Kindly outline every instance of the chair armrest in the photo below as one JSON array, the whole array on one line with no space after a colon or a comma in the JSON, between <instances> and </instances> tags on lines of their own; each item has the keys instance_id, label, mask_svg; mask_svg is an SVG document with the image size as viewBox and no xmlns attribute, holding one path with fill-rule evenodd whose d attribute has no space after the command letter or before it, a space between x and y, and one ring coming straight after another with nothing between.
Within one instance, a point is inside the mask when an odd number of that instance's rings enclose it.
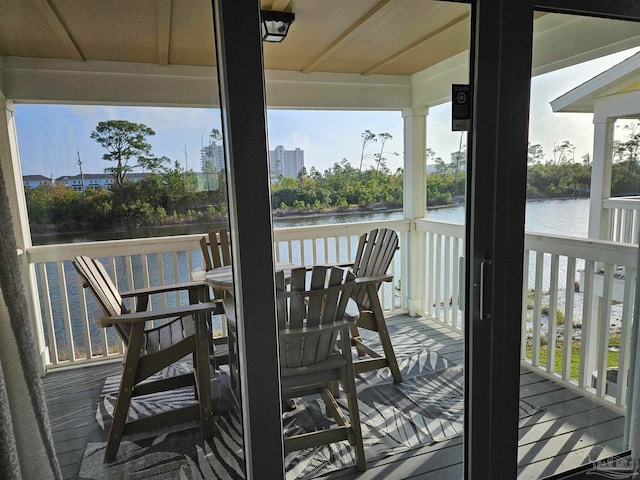
<instances>
[{"instance_id":1,"label":"chair armrest","mask_svg":"<svg viewBox=\"0 0 640 480\"><path fill-rule=\"evenodd\" d=\"M393 275L389 274L384 275L364 277L356 277L355 282L356 286L366 284L373 283L390 282L393 280Z\"/></svg>"},{"instance_id":2,"label":"chair armrest","mask_svg":"<svg viewBox=\"0 0 640 480\"><path fill-rule=\"evenodd\" d=\"M219 302L207 302L205 303L192 304L185 306L174 307L160 310L146 311L110 316L103 316L96 319L96 322L103 327L117 324L130 323L136 323L169 318L174 317L183 317L188 315L213 312L219 308Z\"/></svg>"},{"instance_id":3,"label":"chair armrest","mask_svg":"<svg viewBox=\"0 0 640 480\"><path fill-rule=\"evenodd\" d=\"M132 297L149 295L190 289L195 288L204 288L209 286L203 281L190 282L177 284L153 286L119 293L122 298L128 298Z\"/></svg>"},{"instance_id":4,"label":"chair armrest","mask_svg":"<svg viewBox=\"0 0 640 480\"><path fill-rule=\"evenodd\" d=\"M353 266L353 262L348 262L344 263L340 263L332 264L335 266L343 268L352 268Z\"/></svg>"}]
</instances>

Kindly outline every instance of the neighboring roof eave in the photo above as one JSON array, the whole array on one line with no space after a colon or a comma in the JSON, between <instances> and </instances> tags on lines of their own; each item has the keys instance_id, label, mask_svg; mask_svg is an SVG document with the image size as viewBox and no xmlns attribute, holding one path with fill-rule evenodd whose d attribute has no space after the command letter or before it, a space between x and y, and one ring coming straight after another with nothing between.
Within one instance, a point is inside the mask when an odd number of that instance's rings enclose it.
<instances>
[{"instance_id":1,"label":"neighboring roof eave","mask_svg":"<svg viewBox=\"0 0 640 480\"><path fill-rule=\"evenodd\" d=\"M596 98L612 94L619 90L634 80L640 81L640 51L632 56L617 64L564 94L550 102L553 112L560 112L583 113L592 113L594 110L594 103Z\"/></svg>"}]
</instances>

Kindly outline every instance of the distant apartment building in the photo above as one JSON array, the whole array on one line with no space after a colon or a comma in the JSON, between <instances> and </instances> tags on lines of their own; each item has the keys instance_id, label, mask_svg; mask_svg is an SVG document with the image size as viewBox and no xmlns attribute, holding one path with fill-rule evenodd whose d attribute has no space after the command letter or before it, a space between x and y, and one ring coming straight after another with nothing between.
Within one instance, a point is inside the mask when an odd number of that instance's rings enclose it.
<instances>
[{"instance_id":1,"label":"distant apartment building","mask_svg":"<svg viewBox=\"0 0 640 480\"><path fill-rule=\"evenodd\" d=\"M275 149L269 151L269 165L271 176L277 176L281 175L285 177L297 178L304 165L304 151L299 148L295 148L295 150L285 150L282 145L277 145Z\"/></svg>"},{"instance_id":2,"label":"distant apartment building","mask_svg":"<svg viewBox=\"0 0 640 480\"><path fill-rule=\"evenodd\" d=\"M53 183L53 179L51 177L47 177L40 175L23 175L23 184L25 189L34 189L44 185L49 185Z\"/></svg>"},{"instance_id":3,"label":"distant apartment building","mask_svg":"<svg viewBox=\"0 0 640 480\"><path fill-rule=\"evenodd\" d=\"M23 184L26 189L33 189L43 185L47 185L54 184L64 186L79 192L90 190L105 189L110 189L114 183L114 177L109 174L92 174L88 173L81 176L80 174L71 176L67 175L61 176L54 180L40 175L27 175L23 176ZM144 173L130 173L125 176L126 180L136 182L142 179L147 175Z\"/></svg>"}]
</instances>

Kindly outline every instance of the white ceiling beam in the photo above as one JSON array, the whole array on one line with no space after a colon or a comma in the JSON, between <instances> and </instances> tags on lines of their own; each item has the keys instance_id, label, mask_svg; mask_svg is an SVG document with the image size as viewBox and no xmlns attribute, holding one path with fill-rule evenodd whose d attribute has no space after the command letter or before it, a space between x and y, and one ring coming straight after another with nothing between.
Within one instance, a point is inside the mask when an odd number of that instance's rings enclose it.
<instances>
[{"instance_id":1,"label":"white ceiling beam","mask_svg":"<svg viewBox=\"0 0 640 480\"><path fill-rule=\"evenodd\" d=\"M66 103L96 105L177 106L210 108L218 106L217 77L216 68L174 65L162 66L152 63L147 64L103 61L86 61L81 63L69 60L4 57L0 66L0 76L4 81L4 95L19 103ZM268 107L275 108L369 110L398 110L411 107L412 95L411 78L407 76L342 74L319 72L304 74L298 71L280 71L266 70L265 75Z\"/></svg>"},{"instance_id":2,"label":"white ceiling beam","mask_svg":"<svg viewBox=\"0 0 640 480\"><path fill-rule=\"evenodd\" d=\"M171 0L159 0L157 3L157 38L158 42L157 49L157 61L159 65L169 65L170 34L171 18Z\"/></svg>"},{"instance_id":3,"label":"white ceiling beam","mask_svg":"<svg viewBox=\"0 0 640 480\"><path fill-rule=\"evenodd\" d=\"M70 56L73 60L82 61L85 59L84 58L74 41L66 27L63 23L55 10L48 0L32 0L38 8L45 19Z\"/></svg>"},{"instance_id":4,"label":"white ceiling beam","mask_svg":"<svg viewBox=\"0 0 640 480\"><path fill-rule=\"evenodd\" d=\"M337 51L349 40L366 28L367 23L385 14L386 7L391 3L391 0L383 0L378 3L362 17L355 22L322 52L317 56L306 66L301 71L307 73L312 72L328 58Z\"/></svg>"},{"instance_id":5,"label":"white ceiling beam","mask_svg":"<svg viewBox=\"0 0 640 480\"><path fill-rule=\"evenodd\" d=\"M390 55L383 60L363 72L364 75L368 75L376 73L389 64L396 60L401 56L408 53L410 51L451 28L453 28L464 22L468 24L469 13L465 13L417 40L414 42Z\"/></svg>"}]
</instances>

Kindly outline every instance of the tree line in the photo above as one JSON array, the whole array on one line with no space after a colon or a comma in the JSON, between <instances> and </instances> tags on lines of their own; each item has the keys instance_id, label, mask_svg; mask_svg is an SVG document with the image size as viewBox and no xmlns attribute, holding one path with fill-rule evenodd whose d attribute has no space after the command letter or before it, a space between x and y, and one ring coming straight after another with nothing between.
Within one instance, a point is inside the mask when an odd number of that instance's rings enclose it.
<instances>
[{"instance_id":1,"label":"tree line","mask_svg":"<svg viewBox=\"0 0 640 480\"><path fill-rule=\"evenodd\" d=\"M212 191L198 187L198 174L183 169L178 161L154 156L147 138L155 133L150 127L125 121L101 121L91 135L106 151L102 158L112 164L104 170L115 178L112 188L78 192L56 184L25 191L30 222L34 232L50 230L61 231L101 230L186 223L213 223L225 221L228 215L225 173L211 173L218 188ZM403 200L403 170L389 171L387 157L398 153L385 151L385 146L392 137L389 133L374 134L367 129L361 136L361 152L355 168L346 158L321 173L313 167L308 171L303 168L297 178L273 177L271 203L275 215L285 215L388 208L401 208ZM567 139L554 149L553 156L548 158L539 144L529 145L527 196L531 198L587 197L590 190L591 163L588 155L584 155L581 161L574 161L575 148ZM452 162L446 163L429 148L425 154L425 162L436 165L426 178L427 208L464 202L466 186L466 154L461 140L459 150L451 155ZM640 142L640 128L632 125L628 129L627 140L614 142L614 162L612 176L612 192L614 196L640 194L640 171L637 167L637 155ZM129 181L127 174L137 167L143 167L147 174L141 181Z\"/></svg>"}]
</instances>

